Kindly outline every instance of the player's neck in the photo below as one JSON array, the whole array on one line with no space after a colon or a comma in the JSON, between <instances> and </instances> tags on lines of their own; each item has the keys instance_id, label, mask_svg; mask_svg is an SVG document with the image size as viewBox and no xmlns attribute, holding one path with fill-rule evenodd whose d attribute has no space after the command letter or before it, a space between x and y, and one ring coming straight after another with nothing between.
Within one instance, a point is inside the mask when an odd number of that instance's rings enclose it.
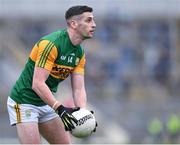
<instances>
[{"instance_id":1,"label":"player's neck","mask_svg":"<svg viewBox=\"0 0 180 145\"><path fill-rule=\"evenodd\" d=\"M67 29L68 34L71 41L73 45L77 45L81 44L83 40L80 35L79 35L74 31L70 29Z\"/></svg>"}]
</instances>

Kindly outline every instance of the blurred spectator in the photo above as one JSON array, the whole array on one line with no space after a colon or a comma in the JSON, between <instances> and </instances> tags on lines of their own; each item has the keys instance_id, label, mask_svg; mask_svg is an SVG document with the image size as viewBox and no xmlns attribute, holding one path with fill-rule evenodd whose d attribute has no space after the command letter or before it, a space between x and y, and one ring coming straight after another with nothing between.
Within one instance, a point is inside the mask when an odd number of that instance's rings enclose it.
<instances>
[{"instance_id":1,"label":"blurred spectator","mask_svg":"<svg viewBox=\"0 0 180 145\"><path fill-rule=\"evenodd\" d=\"M162 143L163 127L163 124L161 120L155 117L156 118L152 118L148 124L147 128L148 126L148 132L150 136L151 140L151 143L157 143L155 144L160 143Z\"/></svg>"},{"instance_id":2,"label":"blurred spectator","mask_svg":"<svg viewBox=\"0 0 180 145\"><path fill-rule=\"evenodd\" d=\"M180 120L177 114L174 113L170 115L167 121L166 125L168 136L168 140L170 144L179 143L178 140L179 142L180 132Z\"/></svg>"},{"instance_id":3,"label":"blurred spectator","mask_svg":"<svg viewBox=\"0 0 180 145\"><path fill-rule=\"evenodd\" d=\"M171 69L170 57L169 50L165 49L161 49L159 59L158 57L158 61L154 68L154 76L155 78L161 85L166 86L169 84L169 81Z\"/></svg>"}]
</instances>

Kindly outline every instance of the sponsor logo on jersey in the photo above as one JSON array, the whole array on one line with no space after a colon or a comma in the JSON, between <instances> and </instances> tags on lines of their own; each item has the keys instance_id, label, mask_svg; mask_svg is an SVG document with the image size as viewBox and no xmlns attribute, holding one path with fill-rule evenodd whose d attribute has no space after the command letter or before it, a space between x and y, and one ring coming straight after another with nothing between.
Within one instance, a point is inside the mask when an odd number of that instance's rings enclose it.
<instances>
[{"instance_id":1,"label":"sponsor logo on jersey","mask_svg":"<svg viewBox=\"0 0 180 145\"><path fill-rule=\"evenodd\" d=\"M58 65L54 67L53 68L51 74L57 77L58 78L62 79L66 79L68 77L72 70L72 68Z\"/></svg>"},{"instance_id":2,"label":"sponsor logo on jersey","mask_svg":"<svg viewBox=\"0 0 180 145\"><path fill-rule=\"evenodd\" d=\"M65 60L66 58L67 57L62 55L61 58L61 60Z\"/></svg>"}]
</instances>

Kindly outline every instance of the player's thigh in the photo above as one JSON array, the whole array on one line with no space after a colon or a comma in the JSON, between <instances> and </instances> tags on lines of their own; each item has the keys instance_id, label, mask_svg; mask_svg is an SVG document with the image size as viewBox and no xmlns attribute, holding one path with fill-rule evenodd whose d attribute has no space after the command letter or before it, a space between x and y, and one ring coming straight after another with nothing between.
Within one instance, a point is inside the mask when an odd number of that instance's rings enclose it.
<instances>
[{"instance_id":1,"label":"player's thigh","mask_svg":"<svg viewBox=\"0 0 180 145\"><path fill-rule=\"evenodd\" d=\"M20 143L27 144L40 144L41 142L41 140L38 127L38 123L34 122L30 123L20 123L16 124L18 136L20 141Z\"/></svg>"},{"instance_id":2,"label":"player's thigh","mask_svg":"<svg viewBox=\"0 0 180 145\"><path fill-rule=\"evenodd\" d=\"M64 128L64 126L60 118L58 117L57 117L53 119L43 123L39 123L39 129L41 134L49 143L54 144L70 144L70 139L69 132L66 132Z\"/></svg>"}]
</instances>

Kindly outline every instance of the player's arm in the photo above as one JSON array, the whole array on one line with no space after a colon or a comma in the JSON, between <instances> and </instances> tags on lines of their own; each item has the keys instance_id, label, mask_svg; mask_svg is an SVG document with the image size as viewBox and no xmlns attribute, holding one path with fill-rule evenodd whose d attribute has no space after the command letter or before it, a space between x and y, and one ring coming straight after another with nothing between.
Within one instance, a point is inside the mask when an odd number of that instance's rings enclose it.
<instances>
[{"instance_id":1,"label":"player's arm","mask_svg":"<svg viewBox=\"0 0 180 145\"><path fill-rule=\"evenodd\" d=\"M56 109L56 111L62 120L63 123L66 131L70 131L74 128L74 124L72 122L73 120L76 124L77 122L77 121L72 114L71 116L72 112L79 110L79 108L68 108L63 106L60 102L56 100L48 87L45 82L49 75L49 71L45 69L39 67L35 67L33 81L33 87L32 87L35 92L41 97L43 101L47 103L48 105L52 106L55 111Z\"/></svg>"},{"instance_id":2,"label":"player's arm","mask_svg":"<svg viewBox=\"0 0 180 145\"><path fill-rule=\"evenodd\" d=\"M76 68L74 70L72 74L71 75L71 82L73 97L75 106L82 107L86 107L87 100L85 87L84 76L84 72L85 60L85 56L84 54Z\"/></svg>"},{"instance_id":3,"label":"player's arm","mask_svg":"<svg viewBox=\"0 0 180 145\"><path fill-rule=\"evenodd\" d=\"M56 110L56 109L61 103L56 100L53 95L49 88L45 82L46 81L48 77L50 72L46 69L39 67L36 66L34 70L34 74L33 79L32 88L41 98L45 103L52 107ZM56 104L54 103L57 102Z\"/></svg>"},{"instance_id":4,"label":"player's arm","mask_svg":"<svg viewBox=\"0 0 180 145\"><path fill-rule=\"evenodd\" d=\"M73 73L71 76L71 81L72 87L73 97L75 106L82 107L80 108L85 108L86 106L87 99L86 97L86 93L84 79L84 75L80 74Z\"/></svg>"},{"instance_id":5,"label":"player's arm","mask_svg":"<svg viewBox=\"0 0 180 145\"><path fill-rule=\"evenodd\" d=\"M72 130L74 128L74 124L71 122L73 121L77 123L77 119L74 118L74 116L72 116L72 112L73 112L80 109L78 108L68 108L63 106L60 102L55 99L51 91L45 82L46 82L47 79L53 66L58 54L57 49L53 43L48 41L49 40L44 40L37 45L36 45L31 54L30 57L36 61L34 71L32 86L32 89L40 96L43 101L54 109L58 114L62 120L62 121L64 124L65 130L68 131Z\"/></svg>"},{"instance_id":6,"label":"player's arm","mask_svg":"<svg viewBox=\"0 0 180 145\"><path fill-rule=\"evenodd\" d=\"M43 40L34 46L34 47L30 55L30 58L35 61L34 75L33 76L32 88L41 98L44 102L55 109L60 105L60 102L57 102L49 88L45 82L47 79L57 57L57 49L53 43L47 40ZM55 103L56 101L56 105Z\"/></svg>"}]
</instances>

